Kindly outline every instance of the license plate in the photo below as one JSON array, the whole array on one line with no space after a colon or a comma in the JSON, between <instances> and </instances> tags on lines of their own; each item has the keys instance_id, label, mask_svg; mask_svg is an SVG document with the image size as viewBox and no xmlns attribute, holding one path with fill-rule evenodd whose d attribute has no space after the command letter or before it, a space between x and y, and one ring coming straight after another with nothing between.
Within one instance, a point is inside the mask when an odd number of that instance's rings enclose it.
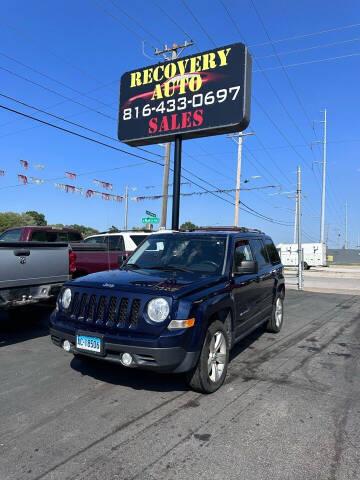
<instances>
[{"instance_id":1,"label":"license plate","mask_svg":"<svg viewBox=\"0 0 360 480\"><path fill-rule=\"evenodd\" d=\"M76 337L76 348L88 351L97 353L101 353L101 339L97 337L94 337L85 335L81 335L77 334Z\"/></svg>"}]
</instances>

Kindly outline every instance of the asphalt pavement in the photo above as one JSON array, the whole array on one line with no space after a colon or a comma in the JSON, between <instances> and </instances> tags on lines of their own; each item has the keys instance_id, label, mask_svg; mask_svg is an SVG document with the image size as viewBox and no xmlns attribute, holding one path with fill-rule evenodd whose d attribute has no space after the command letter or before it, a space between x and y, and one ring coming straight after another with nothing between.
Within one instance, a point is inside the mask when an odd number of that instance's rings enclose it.
<instances>
[{"instance_id":1,"label":"asphalt pavement","mask_svg":"<svg viewBox=\"0 0 360 480\"><path fill-rule=\"evenodd\" d=\"M288 291L285 306L285 325L278 335L257 331L236 347L232 353L226 383L217 393L205 396L188 390L180 377L130 370L103 362L79 360L52 345L49 338L46 311L38 324L29 319L12 322L3 315L0 319L0 480L7 480L71 480L155 479L270 480L335 480L360 479L360 296Z\"/></svg>"}]
</instances>

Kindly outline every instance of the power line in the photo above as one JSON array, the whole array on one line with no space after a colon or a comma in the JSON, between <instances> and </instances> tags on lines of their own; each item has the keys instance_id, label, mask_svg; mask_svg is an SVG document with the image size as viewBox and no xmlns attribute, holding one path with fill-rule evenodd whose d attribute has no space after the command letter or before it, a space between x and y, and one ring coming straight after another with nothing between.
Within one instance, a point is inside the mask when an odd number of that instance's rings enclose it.
<instances>
[{"instance_id":1,"label":"power line","mask_svg":"<svg viewBox=\"0 0 360 480\"><path fill-rule=\"evenodd\" d=\"M4 94L0 92L0 96L29 108L33 109L39 112L47 115L70 124L74 126L78 127L90 132L111 140L118 141L118 139L105 134L96 130L87 127L78 123L70 121L65 118L51 113L34 106L28 104L13 97ZM137 148L155 156L162 157L161 155L147 150L140 147Z\"/></svg>"},{"instance_id":2,"label":"power line","mask_svg":"<svg viewBox=\"0 0 360 480\"><path fill-rule=\"evenodd\" d=\"M143 157L139 155L131 153L119 148L105 143L95 139L91 138L70 130L32 116L11 108L5 106L0 104L0 108L22 116L36 121L64 132L74 135L78 137L89 141L126 154L134 157L143 159L151 163L159 165L163 168L163 164L161 162ZM277 220L267 217L256 211L247 205L242 203L243 206L251 211L253 215L257 216L261 216L262 219L270 221L274 223L279 223ZM214 193L208 190L182 174L183 178L189 181L193 184L219 198L233 205L233 203ZM205 183L210 183L198 176L192 172L184 168L184 170L199 179Z\"/></svg>"},{"instance_id":3,"label":"power line","mask_svg":"<svg viewBox=\"0 0 360 480\"><path fill-rule=\"evenodd\" d=\"M353 28L358 27L360 26L360 23L356 23L358 24L353 24L342 26L320 31L289 37L288 37L284 39L273 40L273 43L279 43L293 40L300 39L313 36L327 33L337 31ZM271 43L269 42L265 42L261 43L250 45L250 47L257 47L267 45Z\"/></svg>"},{"instance_id":4,"label":"power line","mask_svg":"<svg viewBox=\"0 0 360 480\"><path fill-rule=\"evenodd\" d=\"M104 113L98 110L80 102L79 102L73 98L69 97L58 92L39 83L29 79L6 68L0 66L0 70L2 70L27 82L37 86L56 95L74 103L84 107L91 111L92 111L104 117L112 120L116 120L116 117L111 116Z\"/></svg>"},{"instance_id":5,"label":"power line","mask_svg":"<svg viewBox=\"0 0 360 480\"><path fill-rule=\"evenodd\" d=\"M9 29L15 32L22 37L36 45L40 48L49 53L56 58L61 61L65 63L78 71L85 76L95 81L99 84L108 89L114 92L114 90L104 83L78 66L74 64L65 58L61 56L54 52L46 46L41 43L22 31L2 20L0 20L0 24L4 25Z\"/></svg>"},{"instance_id":6,"label":"power line","mask_svg":"<svg viewBox=\"0 0 360 480\"><path fill-rule=\"evenodd\" d=\"M97 0L93 0L93 1L97 6L100 9L106 14L111 17L115 20L122 25L123 29L124 28L141 40L143 42L147 44L153 49L157 48L141 37L138 33L123 22L116 16L103 7Z\"/></svg>"},{"instance_id":7,"label":"power line","mask_svg":"<svg viewBox=\"0 0 360 480\"><path fill-rule=\"evenodd\" d=\"M342 55L343 56L330 57L322 59L308 61L291 64L284 65L285 68L289 68L294 67L318 63L330 61L357 56L359 57L360 53L352 53L354 54ZM256 73L261 71L265 71L276 70L281 68L281 66L276 66L278 67L268 67L261 70L254 70L253 73Z\"/></svg>"},{"instance_id":8,"label":"power line","mask_svg":"<svg viewBox=\"0 0 360 480\"><path fill-rule=\"evenodd\" d=\"M206 30L203 26L199 21L185 1L186 0L181 0L184 6L190 14L194 20L206 36L213 45L215 47L217 46L214 41L210 36Z\"/></svg>"},{"instance_id":9,"label":"power line","mask_svg":"<svg viewBox=\"0 0 360 480\"><path fill-rule=\"evenodd\" d=\"M160 39L151 32L144 27L136 19L130 15L122 8L115 2L113 0L109 0L112 5L120 11L127 17L132 21L141 29L147 34L153 38L156 42L162 43Z\"/></svg>"},{"instance_id":10,"label":"power line","mask_svg":"<svg viewBox=\"0 0 360 480\"><path fill-rule=\"evenodd\" d=\"M98 99L80 91L69 85L48 75L10 56L0 51L0 55L26 68L32 71L37 74L42 76L80 95L90 99L99 103L106 107L116 110L115 108L110 105L105 103ZM110 83L116 83L115 82Z\"/></svg>"},{"instance_id":11,"label":"power line","mask_svg":"<svg viewBox=\"0 0 360 480\"><path fill-rule=\"evenodd\" d=\"M153 4L172 22L184 35L188 37L191 42L193 40L191 36L185 31L181 25L176 22L174 18L167 13L155 0L152 0Z\"/></svg>"},{"instance_id":12,"label":"power line","mask_svg":"<svg viewBox=\"0 0 360 480\"><path fill-rule=\"evenodd\" d=\"M329 43L325 44L321 44L310 47L293 50L281 52L278 52L278 55L287 55L297 53L301 53L306 51L310 51L315 49L331 47L332 46L340 45L353 42L360 41L360 38L355 38L347 40L346 40ZM258 60L262 59L271 58L276 56L276 54L270 54L272 55L259 56L255 56Z\"/></svg>"}]
</instances>

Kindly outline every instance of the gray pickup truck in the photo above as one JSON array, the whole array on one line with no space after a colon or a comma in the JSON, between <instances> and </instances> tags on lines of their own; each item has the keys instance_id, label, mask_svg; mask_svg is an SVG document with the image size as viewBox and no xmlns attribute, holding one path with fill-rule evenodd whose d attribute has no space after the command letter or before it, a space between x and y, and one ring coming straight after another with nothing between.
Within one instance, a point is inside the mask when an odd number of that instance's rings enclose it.
<instances>
[{"instance_id":1,"label":"gray pickup truck","mask_svg":"<svg viewBox=\"0 0 360 480\"><path fill-rule=\"evenodd\" d=\"M55 300L63 283L71 279L72 253L67 243L20 242L0 242L0 309L13 310Z\"/></svg>"}]
</instances>

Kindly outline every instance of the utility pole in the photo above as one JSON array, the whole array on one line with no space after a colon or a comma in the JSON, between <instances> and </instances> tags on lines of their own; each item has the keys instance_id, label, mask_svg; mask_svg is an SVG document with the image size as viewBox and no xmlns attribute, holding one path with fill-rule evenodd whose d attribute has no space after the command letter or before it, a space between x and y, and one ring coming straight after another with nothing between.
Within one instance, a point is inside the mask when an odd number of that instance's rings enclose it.
<instances>
[{"instance_id":1,"label":"utility pole","mask_svg":"<svg viewBox=\"0 0 360 480\"><path fill-rule=\"evenodd\" d=\"M240 193L241 176L242 160L242 139L244 136L253 135L255 132L251 132L245 133L240 132L237 134L233 134L226 137L231 138L238 144L237 161L236 189L235 202L234 224L235 228L239 226L239 215ZM237 138L237 140L234 139Z\"/></svg>"},{"instance_id":2,"label":"utility pole","mask_svg":"<svg viewBox=\"0 0 360 480\"><path fill-rule=\"evenodd\" d=\"M295 208L294 225L294 230L293 241L294 245L296 243L297 233L297 223L298 209L297 198L296 196Z\"/></svg>"},{"instance_id":3,"label":"utility pole","mask_svg":"<svg viewBox=\"0 0 360 480\"><path fill-rule=\"evenodd\" d=\"M298 244L298 290L303 290L303 273L302 250L302 245L301 222L301 168L302 167L298 166L297 171L297 194L296 198L297 210L297 218L298 230L297 234Z\"/></svg>"},{"instance_id":4,"label":"utility pole","mask_svg":"<svg viewBox=\"0 0 360 480\"><path fill-rule=\"evenodd\" d=\"M171 143L170 142L161 145L165 148L164 164L163 183L162 194L161 215L161 219L160 228L166 229L167 215L168 193L169 177L170 163Z\"/></svg>"},{"instance_id":5,"label":"utility pole","mask_svg":"<svg viewBox=\"0 0 360 480\"><path fill-rule=\"evenodd\" d=\"M326 191L326 175L327 153L327 111L325 107L324 112L324 120L318 122L323 124L323 141L313 142L316 143L323 143L323 162L313 162L322 164L322 195L321 200L320 235L320 242L324 244L325 234L325 213Z\"/></svg>"},{"instance_id":6,"label":"utility pole","mask_svg":"<svg viewBox=\"0 0 360 480\"><path fill-rule=\"evenodd\" d=\"M346 200L345 205L345 246L344 244L346 250L348 247L348 203Z\"/></svg>"},{"instance_id":7,"label":"utility pole","mask_svg":"<svg viewBox=\"0 0 360 480\"><path fill-rule=\"evenodd\" d=\"M124 226L124 230L127 230L127 226L128 212L128 201L129 191L129 187L130 186L126 185L125 192L125 213Z\"/></svg>"},{"instance_id":8,"label":"utility pole","mask_svg":"<svg viewBox=\"0 0 360 480\"><path fill-rule=\"evenodd\" d=\"M168 194L169 175L170 165L170 159L171 143L169 142L165 144L165 157L164 162L163 185L162 195L161 218L160 228L166 229L167 214ZM175 174L174 172L173 193L173 209L172 228L177 230L179 226L179 205L180 193L181 171L181 167L174 165L178 179L175 179ZM195 43L191 40L190 42L185 41L182 45L173 44L170 48L166 44L162 50L155 49L155 55L163 55L165 60L173 60L179 57L185 48L191 46ZM176 143L175 154L177 158L181 161L181 139ZM177 209L177 214L174 218L174 210ZM170 52L171 57L166 56ZM176 150L180 148L180 151Z\"/></svg>"}]
</instances>

